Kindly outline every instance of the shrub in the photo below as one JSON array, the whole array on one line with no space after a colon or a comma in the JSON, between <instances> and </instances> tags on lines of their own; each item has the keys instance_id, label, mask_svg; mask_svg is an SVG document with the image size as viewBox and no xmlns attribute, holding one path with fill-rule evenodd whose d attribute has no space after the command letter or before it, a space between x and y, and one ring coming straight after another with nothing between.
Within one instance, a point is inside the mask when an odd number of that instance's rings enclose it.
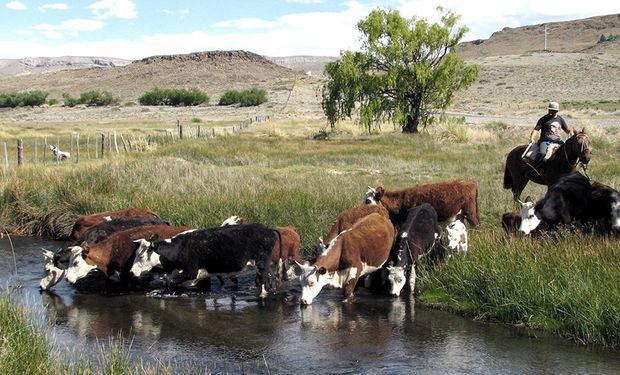
<instances>
[{"instance_id":1,"label":"shrub","mask_svg":"<svg viewBox=\"0 0 620 375\"><path fill-rule=\"evenodd\" d=\"M33 91L18 93L14 92L10 93L0 93L0 107L7 107L14 108L20 106L39 106L45 104L48 94L49 93L42 91L37 90Z\"/></svg>"},{"instance_id":2,"label":"shrub","mask_svg":"<svg viewBox=\"0 0 620 375\"><path fill-rule=\"evenodd\" d=\"M235 90L228 90L220 97L218 105L229 105L239 103L241 94L239 91Z\"/></svg>"},{"instance_id":3,"label":"shrub","mask_svg":"<svg viewBox=\"0 0 620 375\"><path fill-rule=\"evenodd\" d=\"M265 90L257 88L252 88L252 89L240 91L234 90L229 90L224 93L220 99L218 105L225 105L238 104L243 107L252 106L256 106L266 102L267 100L267 94Z\"/></svg>"},{"instance_id":4,"label":"shrub","mask_svg":"<svg viewBox=\"0 0 620 375\"><path fill-rule=\"evenodd\" d=\"M241 92L241 96L239 102L241 107L250 106L257 106L267 101L267 95L265 90L256 88L252 88L252 89Z\"/></svg>"},{"instance_id":5,"label":"shrub","mask_svg":"<svg viewBox=\"0 0 620 375\"><path fill-rule=\"evenodd\" d=\"M115 105L119 103L119 99L114 97L110 92L105 91L101 92L94 90L92 91L85 92L80 95L79 103L89 106L102 106Z\"/></svg>"},{"instance_id":6,"label":"shrub","mask_svg":"<svg viewBox=\"0 0 620 375\"><path fill-rule=\"evenodd\" d=\"M155 88L143 94L139 99L140 105L160 105L183 106L195 106L209 101L209 96L195 88L191 89L165 89Z\"/></svg>"},{"instance_id":7,"label":"shrub","mask_svg":"<svg viewBox=\"0 0 620 375\"><path fill-rule=\"evenodd\" d=\"M68 94L67 93L63 93L62 95L64 103L64 106L71 107L73 107L79 104L79 99L77 98L72 97Z\"/></svg>"}]
</instances>

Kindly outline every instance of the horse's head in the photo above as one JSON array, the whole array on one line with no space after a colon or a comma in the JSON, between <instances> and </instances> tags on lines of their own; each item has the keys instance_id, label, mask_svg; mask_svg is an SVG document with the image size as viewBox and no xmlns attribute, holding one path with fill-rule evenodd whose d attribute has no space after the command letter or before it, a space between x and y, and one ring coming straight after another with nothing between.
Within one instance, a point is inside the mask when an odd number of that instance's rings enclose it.
<instances>
[{"instance_id":1,"label":"horse's head","mask_svg":"<svg viewBox=\"0 0 620 375\"><path fill-rule=\"evenodd\" d=\"M566 141L567 152L569 152L580 162L585 165L589 163L591 155L590 144L589 136L585 133L585 129L581 131L576 133Z\"/></svg>"}]
</instances>

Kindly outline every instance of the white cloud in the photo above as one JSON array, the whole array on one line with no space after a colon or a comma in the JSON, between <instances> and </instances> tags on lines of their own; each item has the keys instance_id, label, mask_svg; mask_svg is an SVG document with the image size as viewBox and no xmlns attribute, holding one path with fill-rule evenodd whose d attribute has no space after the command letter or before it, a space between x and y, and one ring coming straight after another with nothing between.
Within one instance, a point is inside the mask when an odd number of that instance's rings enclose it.
<instances>
[{"instance_id":1,"label":"white cloud","mask_svg":"<svg viewBox=\"0 0 620 375\"><path fill-rule=\"evenodd\" d=\"M53 39L63 39L66 33L76 36L81 32L95 31L102 28L105 24L101 21L85 19L72 19L65 21L58 25L42 24L34 26L34 29L39 31L48 38Z\"/></svg>"},{"instance_id":2,"label":"white cloud","mask_svg":"<svg viewBox=\"0 0 620 375\"><path fill-rule=\"evenodd\" d=\"M11 1L13 2L6 3L6 8L13 10L25 10L27 9L26 5L18 1Z\"/></svg>"},{"instance_id":3,"label":"white cloud","mask_svg":"<svg viewBox=\"0 0 620 375\"><path fill-rule=\"evenodd\" d=\"M137 17L137 12L135 2L128 0L102 0L88 6L88 10L89 8L97 18L104 19L114 18L129 19L133 19Z\"/></svg>"},{"instance_id":4,"label":"white cloud","mask_svg":"<svg viewBox=\"0 0 620 375\"><path fill-rule=\"evenodd\" d=\"M65 3L49 3L41 6L37 8L38 10L42 12L46 12L48 10L68 10L69 6Z\"/></svg>"},{"instance_id":5,"label":"white cloud","mask_svg":"<svg viewBox=\"0 0 620 375\"><path fill-rule=\"evenodd\" d=\"M181 9L175 10L166 9L162 9L161 12L167 15L172 16L178 16L179 19L184 19L188 14L189 16L189 9L185 8Z\"/></svg>"}]
</instances>

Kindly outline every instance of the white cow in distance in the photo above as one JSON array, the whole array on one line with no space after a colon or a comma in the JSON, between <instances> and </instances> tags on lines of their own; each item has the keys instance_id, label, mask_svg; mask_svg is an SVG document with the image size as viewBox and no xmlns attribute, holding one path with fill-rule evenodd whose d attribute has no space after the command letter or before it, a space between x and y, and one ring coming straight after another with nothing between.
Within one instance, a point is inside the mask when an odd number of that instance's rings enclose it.
<instances>
[{"instance_id":1,"label":"white cow in distance","mask_svg":"<svg viewBox=\"0 0 620 375\"><path fill-rule=\"evenodd\" d=\"M71 156L69 152L62 151L58 149L59 148L53 145L49 145L50 148L52 152L57 159L62 160L69 159Z\"/></svg>"}]
</instances>

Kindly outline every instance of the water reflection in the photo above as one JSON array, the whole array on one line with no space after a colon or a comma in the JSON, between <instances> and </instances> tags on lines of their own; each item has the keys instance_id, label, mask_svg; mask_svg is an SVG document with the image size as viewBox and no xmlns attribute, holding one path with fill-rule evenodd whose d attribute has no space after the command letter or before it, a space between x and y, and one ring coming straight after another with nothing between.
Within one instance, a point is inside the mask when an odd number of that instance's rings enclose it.
<instances>
[{"instance_id":1,"label":"water reflection","mask_svg":"<svg viewBox=\"0 0 620 375\"><path fill-rule=\"evenodd\" d=\"M300 289L298 283L290 283L279 293L263 301L255 298L253 290L226 285L206 294L168 296L134 293L119 295L80 294L63 281L54 288L55 293L38 291L38 282L43 273L43 258L40 251L41 241L18 241L17 275L12 276L13 263L11 253L0 239L0 280L4 285L9 278L17 278L23 286L14 295L34 307L37 314L44 315L54 328L59 344L69 348L78 348L80 353L98 353L97 345L119 335L132 341L131 353L145 362L168 362L208 368L207 372L292 373L316 372L321 373L500 373L504 374L541 373L620 373L620 355L598 349L585 349L557 338L530 338L522 336L511 327L471 321L449 313L417 307L409 297L394 298L372 294L364 289L358 290L352 302L343 303L341 289L324 290L312 305L301 307L299 303Z\"/></svg>"}]
</instances>

